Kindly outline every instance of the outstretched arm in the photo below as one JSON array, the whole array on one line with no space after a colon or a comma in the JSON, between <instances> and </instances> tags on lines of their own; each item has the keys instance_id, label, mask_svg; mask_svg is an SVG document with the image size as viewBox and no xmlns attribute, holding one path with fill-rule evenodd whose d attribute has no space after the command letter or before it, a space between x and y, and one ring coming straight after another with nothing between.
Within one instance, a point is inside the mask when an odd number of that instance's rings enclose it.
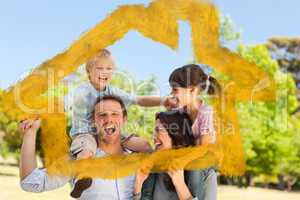
<instances>
[{"instance_id":1,"label":"outstretched arm","mask_svg":"<svg viewBox=\"0 0 300 200\"><path fill-rule=\"evenodd\" d=\"M162 98L158 96L138 96L136 100L138 102L136 102L139 106L148 107L160 106L162 102Z\"/></svg>"},{"instance_id":2,"label":"outstretched arm","mask_svg":"<svg viewBox=\"0 0 300 200\"><path fill-rule=\"evenodd\" d=\"M37 132L40 126L40 119L36 119L38 120L27 120L23 121L20 125L20 131L23 135L23 141L21 149L20 166L19 165L20 175L20 179L22 180L27 176L32 173L33 170L37 168L37 164L35 152L36 152L36 138Z\"/></svg>"}]
</instances>

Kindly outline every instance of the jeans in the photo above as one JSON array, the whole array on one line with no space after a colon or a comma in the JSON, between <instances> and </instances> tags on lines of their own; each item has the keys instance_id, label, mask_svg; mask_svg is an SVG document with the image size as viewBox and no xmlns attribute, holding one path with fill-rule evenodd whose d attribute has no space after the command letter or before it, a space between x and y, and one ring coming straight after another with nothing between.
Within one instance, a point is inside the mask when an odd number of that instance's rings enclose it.
<instances>
[{"instance_id":1,"label":"jeans","mask_svg":"<svg viewBox=\"0 0 300 200\"><path fill-rule=\"evenodd\" d=\"M187 171L187 179L186 181L187 185L191 192L194 197L198 197L199 200L216 200L217 198L217 176L216 172L214 168L207 168L209 169L199 170Z\"/></svg>"}]
</instances>

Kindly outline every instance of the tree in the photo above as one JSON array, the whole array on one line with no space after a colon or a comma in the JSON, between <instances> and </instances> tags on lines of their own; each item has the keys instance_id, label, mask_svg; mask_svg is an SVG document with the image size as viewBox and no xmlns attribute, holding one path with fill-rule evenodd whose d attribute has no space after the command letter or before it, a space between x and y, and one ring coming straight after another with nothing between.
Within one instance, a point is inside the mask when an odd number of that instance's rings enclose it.
<instances>
[{"instance_id":1,"label":"tree","mask_svg":"<svg viewBox=\"0 0 300 200\"><path fill-rule=\"evenodd\" d=\"M277 62L270 57L268 50L264 45L250 46L240 45L237 50L240 55L249 61L254 62L276 80L277 88L277 98L276 102L239 103L238 110L240 118L241 131L246 152L247 168L248 172L257 175L263 174L269 176L282 174L285 176L289 176L296 173L299 177L299 170L294 167L295 163L299 162L299 156L300 148L299 144L296 144L295 139L300 137L300 133L296 131L300 124L300 120L291 115L292 111L298 106L295 91L295 83L291 75L282 73L279 69Z\"/></svg>"}]
</instances>

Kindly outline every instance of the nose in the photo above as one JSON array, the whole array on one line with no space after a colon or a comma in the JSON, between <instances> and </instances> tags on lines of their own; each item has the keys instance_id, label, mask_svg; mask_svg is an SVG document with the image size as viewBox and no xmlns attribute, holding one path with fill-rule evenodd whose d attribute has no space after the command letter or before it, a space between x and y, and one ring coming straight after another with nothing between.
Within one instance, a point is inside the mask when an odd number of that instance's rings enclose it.
<instances>
[{"instance_id":1,"label":"nose","mask_svg":"<svg viewBox=\"0 0 300 200\"><path fill-rule=\"evenodd\" d=\"M107 114L104 119L104 123L108 123L112 122L112 118L113 119L111 114Z\"/></svg>"}]
</instances>

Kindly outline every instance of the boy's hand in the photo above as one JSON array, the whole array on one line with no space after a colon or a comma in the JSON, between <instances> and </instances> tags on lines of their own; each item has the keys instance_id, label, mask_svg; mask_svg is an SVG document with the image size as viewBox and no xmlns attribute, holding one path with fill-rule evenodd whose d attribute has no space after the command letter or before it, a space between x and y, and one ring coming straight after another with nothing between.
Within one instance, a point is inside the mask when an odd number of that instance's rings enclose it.
<instances>
[{"instance_id":1,"label":"boy's hand","mask_svg":"<svg viewBox=\"0 0 300 200\"><path fill-rule=\"evenodd\" d=\"M170 110L174 108L178 107L178 101L176 97L172 96L168 96L164 98L162 102L163 106L168 110Z\"/></svg>"},{"instance_id":2,"label":"boy's hand","mask_svg":"<svg viewBox=\"0 0 300 200\"><path fill-rule=\"evenodd\" d=\"M37 132L40 127L41 123L41 119L26 119L28 120L23 120L19 125L19 129L23 136L24 135L25 135L29 133L37 133Z\"/></svg>"}]
</instances>

